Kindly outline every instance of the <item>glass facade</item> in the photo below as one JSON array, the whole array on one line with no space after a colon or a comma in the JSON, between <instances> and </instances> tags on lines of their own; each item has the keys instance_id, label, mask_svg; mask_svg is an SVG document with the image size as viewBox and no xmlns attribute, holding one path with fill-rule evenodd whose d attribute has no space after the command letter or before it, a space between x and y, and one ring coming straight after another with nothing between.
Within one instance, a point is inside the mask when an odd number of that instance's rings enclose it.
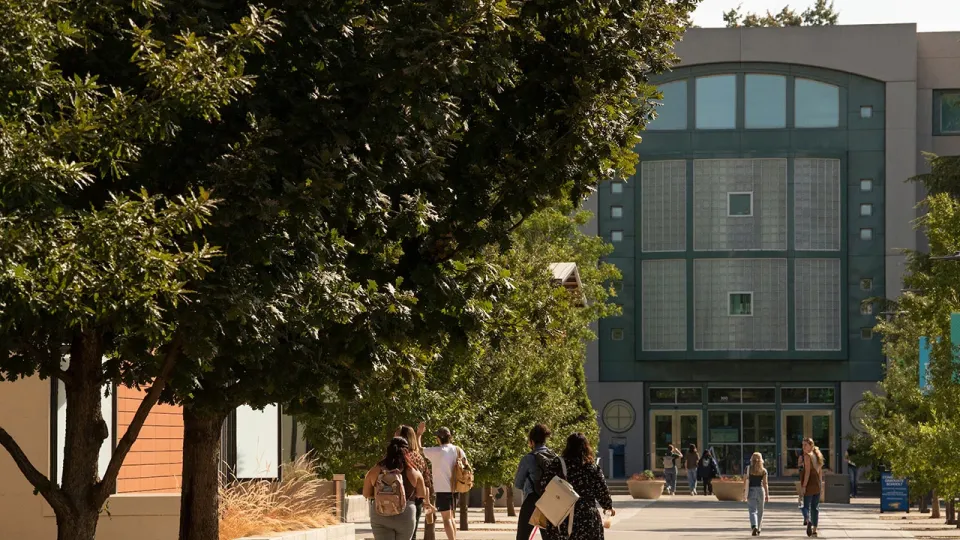
<instances>
[{"instance_id":1,"label":"glass facade","mask_svg":"<svg viewBox=\"0 0 960 540\"><path fill-rule=\"evenodd\" d=\"M785 128L787 113L786 94L787 82L786 77L777 75L747 74L745 78L745 128L750 129L770 129Z\"/></svg>"},{"instance_id":2,"label":"glass facade","mask_svg":"<svg viewBox=\"0 0 960 540\"><path fill-rule=\"evenodd\" d=\"M808 79L797 78L795 84L795 125L799 128L832 128L839 127L840 108L839 87L821 82Z\"/></svg>"},{"instance_id":3,"label":"glass facade","mask_svg":"<svg viewBox=\"0 0 960 540\"><path fill-rule=\"evenodd\" d=\"M696 79L696 129L732 129L736 128L737 105L736 80L736 75L714 75L716 76L700 77Z\"/></svg>"},{"instance_id":4,"label":"glass facade","mask_svg":"<svg viewBox=\"0 0 960 540\"><path fill-rule=\"evenodd\" d=\"M946 91L938 93L939 109L939 133L960 133L960 91Z\"/></svg>"},{"instance_id":5,"label":"glass facade","mask_svg":"<svg viewBox=\"0 0 960 540\"><path fill-rule=\"evenodd\" d=\"M684 80L660 85L658 89L663 94L663 100L656 110L656 118L647 124L646 130L687 130L687 82Z\"/></svg>"}]
</instances>

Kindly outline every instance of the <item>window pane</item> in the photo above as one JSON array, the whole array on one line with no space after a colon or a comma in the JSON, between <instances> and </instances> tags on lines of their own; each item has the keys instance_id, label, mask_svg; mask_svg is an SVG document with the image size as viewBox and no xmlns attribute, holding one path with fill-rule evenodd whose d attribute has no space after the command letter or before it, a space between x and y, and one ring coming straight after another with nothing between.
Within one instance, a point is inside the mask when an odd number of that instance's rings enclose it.
<instances>
[{"instance_id":1,"label":"window pane","mask_svg":"<svg viewBox=\"0 0 960 540\"><path fill-rule=\"evenodd\" d=\"M797 78L795 90L795 125L799 128L826 128L839 126L839 87L807 79Z\"/></svg>"},{"instance_id":2,"label":"window pane","mask_svg":"<svg viewBox=\"0 0 960 540\"><path fill-rule=\"evenodd\" d=\"M873 302L863 302L860 306L860 313L863 315L873 315Z\"/></svg>"},{"instance_id":3,"label":"window pane","mask_svg":"<svg viewBox=\"0 0 960 540\"><path fill-rule=\"evenodd\" d=\"M860 117L865 119L870 118L873 116L873 107L871 106L861 106L860 111Z\"/></svg>"},{"instance_id":4,"label":"window pane","mask_svg":"<svg viewBox=\"0 0 960 540\"><path fill-rule=\"evenodd\" d=\"M776 414L771 411L743 411L743 441L749 443L761 443L772 444L776 443Z\"/></svg>"},{"instance_id":5,"label":"window pane","mask_svg":"<svg viewBox=\"0 0 960 540\"><path fill-rule=\"evenodd\" d=\"M278 457L279 419L277 405L268 405L262 410L255 410L249 406L243 405L236 410L236 446L237 458L236 476L243 479L258 478L277 478L279 473L277 465L279 461Z\"/></svg>"},{"instance_id":6,"label":"window pane","mask_svg":"<svg viewBox=\"0 0 960 540\"><path fill-rule=\"evenodd\" d=\"M742 391L742 395L743 403L775 403L775 388L744 388Z\"/></svg>"},{"instance_id":7,"label":"window pane","mask_svg":"<svg viewBox=\"0 0 960 540\"><path fill-rule=\"evenodd\" d=\"M868 192L872 191L873 183L872 179L861 179L860 184L860 190L863 192Z\"/></svg>"},{"instance_id":8,"label":"window pane","mask_svg":"<svg viewBox=\"0 0 960 540\"><path fill-rule=\"evenodd\" d=\"M696 128L701 129L732 129L736 127L736 75L719 75L718 76L702 77L696 79Z\"/></svg>"},{"instance_id":9,"label":"window pane","mask_svg":"<svg viewBox=\"0 0 960 540\"><path fill-rule=\"evenodd\" d=\"M752 193L728 193L728 217L747 217L752 216Z\"/></svg>"},{"instance_id":10,"label":"window pane","mask_svg":"<svg viewBox=\"0 0 960 540\"><path fill-rule=\"evenodd\" d=\"M741 411L713 411L709 413L709 441L711 444L720 443L737 443L741 442Z\"/></svg>"},{"instance_id":11,"label":"window pane","mask_svg":"<svg viewBox=\"0 0 960 540\"><path fill-rule=\"evenodd\" d=\"M869 203L865 203L860 205L860 215L865 217L873 215L872 214L873 205Z\"/></svg>"},{"instance_id":12,"label":"window pane","mask_svg":"<svg viewBox=\"0 0 960 540\"><path fill-rule=\"evenodd\" d=\"M669 403L671 404L676 402L676 388L654 388L650 390L650 403Z\"/></svg>"},{"instance_id":13,"label":"window pane","mask_svg":"<svg viewBox=\"0 0 960 540\"><path fill-rule=\"evenodd\" d=\"M658 86L663 96L662 105L656 108L657 117L647 125L647 130L687 130L687 81L683 80Z\"/></svg>"},{"instance_id":14,"label":"window pane","mask_svg":"<svg viewBox=\"0 0 960 540\"><path fill-rule=\"evenodd\" d=\"M834 403L834 398L835 388L809 388L809 403L828 404Z\"/></svg>"},{"instance_id":15,"label":"window pane","mask_svg":"<svg viewBox=\"0 0 960 540\"><path fill-rule=\"evenodd\" d=\"M802 404L807 402L807 388L781 388L781 403L798 404Z\"/></svg>"},{"instance_id":16,"label":"window pane","mask_svg":"<svg viewBox=\"0 0 960 540\"><path fill-rule=\"evenodd\" d=\"M864 228L860 229L860 239L864 241L868 241L872 240L872 229L870 228Z\"/></svg>"},{"instance_id":17,"label":"window pane","mask_svg":"<svg viewBox=\"0 0 960 540\"><path fill-rule=\"evenodd\" d=\"M611 183L611 192L614 194L619 194L623 192L623 183L621 182L615 182Z\"/></svg>"},{"instance_id":18,"label":"window pane","mask_svg":"<svg viewBox=\"0 0 960 540\"><path fill-rule=\"evenodd\" d=\"M708 401L711 403L741 403L741 390L738 388L712 388L708 390Z\"/></svg>"},{"instance_id":19,"label":"window pane","mask_svg":"<svg viewBox=\"0 0 960 540\"><path fill-rule=\"evenodd\" d=\"M623 208L620 206L615 206L611 207L611 218L618 219L622 218L623 212Z\"/></svg>"},{"instance_id":20,"label":"window pane","mask_svg":"<svg viewBox=\"0 0 960 540\"><path fill-rule=\"evenodd\" d=\"M623 239L623 232L621 231L612 231L611 234L611 241L614 242L621 242Z\"/></svg>"},{"instance_id":21,"label":"window pane","mask_svg":"<svg viewBox=\"0 0 960 540\"><path fill-rule=\"evenodd\" d=\"M873 283L871 278L864 278L860 280L860 286L861 290L867 291L872 290L873 287Z\"/></svg>"},{"instance_id":22,"label":"window pane","mask_svg":"<svg viewBox=\"0 0 960 540\"><path fill-rule=\"evenodd\" d=\"M956 132L960 131L960 92L955 93L946 93L942 94L940 100L941 127L940 132Z\"/></svg>"},{"instance_id":23,"label":"window pane","mask_svg":"<svg viewBox=\"0 0 960 540\"><path fill-rule=\"evenodd\" d=\"M861 328L861 339L866 340L871 340L873 337L873 332L872 328Z\"/></svg>"},{"instance_id":24,"label":"window pane","mask_svg":"<svg viewBox=\"0 0 960 540\"><path fill-rule=\"evenodd\" d=\"M744 464L742 450L742 446L738 444L736 445L710 445L716 454L715 457L718 463L721 475L740 475Z\"/></svg>"},{"instance_id":25,"label":"window pane","mask_svg":"<svg viewBox=\"0 0 960 540\"><path fill-rule=\"evenodd\" d=\"M768 477L775 477L779 476L777 468L777 454L775 445L744 445L743 450L743 455L745 466L748 466L749 460L754 452L758 452L762 454L764 461L764 465L767 470Z\"/></svg>"},{"instance_id":26,"label":"window pane","mask_svg":"<svg viewBox=\"0 0 960 540\"><path fill-rule=\"evenodd\" d=\"M786 77L773 75L745 75L745 128L786 128Z\"/></svg>"},{"instance_id":27,"label":"window pane","mask_svg":"<svg viewBox=\"0 0 960 540\"><path fill-rule=\"evenodd\" d=\"M702 403L702 388L679 388L678 390L677 403Z\"/></svg>"},{"instance_id":28,"label":"window pane","mask_svg":"<svg viewBox=\"0 0 960 540\"><path fill-rule=\"evenodd\" d=\"M739 316L745 316L752 315L752 293L730 293L729 313L730 315Z\"/></svg>"}]
</instances>

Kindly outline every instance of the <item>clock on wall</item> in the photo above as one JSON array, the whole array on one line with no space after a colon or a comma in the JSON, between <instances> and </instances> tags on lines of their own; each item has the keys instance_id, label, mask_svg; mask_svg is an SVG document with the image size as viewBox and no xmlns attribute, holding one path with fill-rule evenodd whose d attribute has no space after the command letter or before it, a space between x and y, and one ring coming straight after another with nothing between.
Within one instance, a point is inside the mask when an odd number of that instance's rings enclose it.
<instances>
[{"instance_id":1,"label":"clock on wall","mask_svg":"<svg viewBox=\"0 0 960 540\"><path fill-rule=\"evenodd\" d=\"M866 433L866 429L863 420L863 410L864 400L860 400L851 407L849 415L849 419L852 427L859 433Z\"/></svg>"}]
</instances>

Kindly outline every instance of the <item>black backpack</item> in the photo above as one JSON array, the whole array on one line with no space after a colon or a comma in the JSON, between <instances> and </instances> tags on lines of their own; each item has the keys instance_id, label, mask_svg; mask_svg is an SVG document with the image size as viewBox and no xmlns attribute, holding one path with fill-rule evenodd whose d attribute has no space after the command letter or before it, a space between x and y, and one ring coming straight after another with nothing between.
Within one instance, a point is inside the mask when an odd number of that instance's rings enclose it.
<instances>
[{"instance_id":1,"label":"black backpack","mask_svg":"<svg viewBox=\"0 0 960 540\"><path fill-rule=\"evenodd\" d=\"M536 467L531 480L533 488L535 494L542 495L543 491L542 480L545 475L556 461L558 458L554 452L547 448L529 453L534 456Z\"/></svg>"}]
</instances>

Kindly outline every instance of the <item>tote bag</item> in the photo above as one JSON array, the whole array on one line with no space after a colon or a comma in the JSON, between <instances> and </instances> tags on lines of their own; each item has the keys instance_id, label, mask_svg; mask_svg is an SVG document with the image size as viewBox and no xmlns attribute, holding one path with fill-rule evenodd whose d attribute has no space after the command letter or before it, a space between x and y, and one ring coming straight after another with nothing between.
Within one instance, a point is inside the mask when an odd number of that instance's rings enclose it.
<instances>
[{"instance_id":1,"label":"tote bag","mask_svg":"<svg viewBox=\"0 0 960 540\"><path fill-rule=\"evenodd\" d=\"M564 460L560 458L563 478L556 476L549 482L543 494L536 504L536 509L553 525L559 527L563 520L569 517L568 524L568 536L572 535L575 505L580 497L576 492L571 484L566 480L567 472Z\"/></svg>"}]
</instances>

